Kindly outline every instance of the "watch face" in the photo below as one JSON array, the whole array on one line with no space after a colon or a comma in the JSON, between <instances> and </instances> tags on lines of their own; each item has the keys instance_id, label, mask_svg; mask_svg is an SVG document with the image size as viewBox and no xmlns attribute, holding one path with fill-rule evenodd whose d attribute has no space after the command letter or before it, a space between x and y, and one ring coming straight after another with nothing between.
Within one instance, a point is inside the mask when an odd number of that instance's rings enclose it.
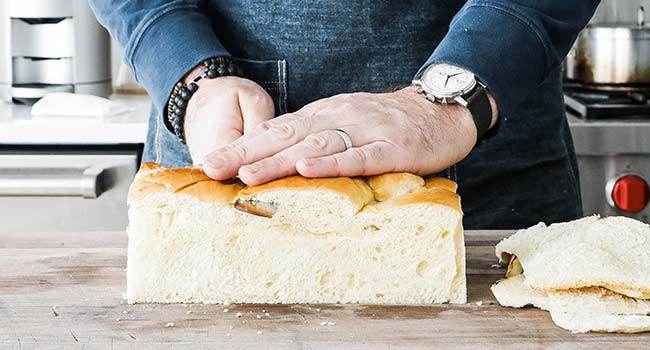
<instances>
[{"instance_id":1,"label":"watch face","mask_svg":"<svg viewBox=\"0 0 650 350\"><path fill-rule=\"evenodd\" d=\"M424 90L438 98L450 98L458 96L470 91L475 86L476 82L475 76L470 72L459 67L447 64L434 64L426 69L423 74L421 79Z\"/></svg>"}]
</instances>

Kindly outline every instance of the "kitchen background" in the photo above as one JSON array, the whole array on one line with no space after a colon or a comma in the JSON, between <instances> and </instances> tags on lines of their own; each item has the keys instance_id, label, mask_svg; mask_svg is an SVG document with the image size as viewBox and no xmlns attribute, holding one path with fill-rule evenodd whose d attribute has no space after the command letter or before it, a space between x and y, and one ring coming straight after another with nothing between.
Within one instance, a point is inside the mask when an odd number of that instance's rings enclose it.
<instances>
[{"instance_id":1,"label":"kitchen background","mask_svg":"<svg viewBox=\"0 0 650 350\"><path fill-rule=\"evenodd\" d=\"M0 103L0 232L122 230L126 227L126 192L138 166L145 137L150 100L134 81L128 69L122 62L123 52L97 24L84 0L9 0L0 2L0 95L5 101ZM566 62L566 104L579 162L585 214L624 215L650 222L650 187L650 103L647 98L650 94L650 25L645 24L645 9L650 10L650 0L604 0L589 24L593 31L584 30ZM44 99L31 111L31 104L44 93L61 91L107 95L112 91L111 101Z\"/></svg>"}]
</instances>

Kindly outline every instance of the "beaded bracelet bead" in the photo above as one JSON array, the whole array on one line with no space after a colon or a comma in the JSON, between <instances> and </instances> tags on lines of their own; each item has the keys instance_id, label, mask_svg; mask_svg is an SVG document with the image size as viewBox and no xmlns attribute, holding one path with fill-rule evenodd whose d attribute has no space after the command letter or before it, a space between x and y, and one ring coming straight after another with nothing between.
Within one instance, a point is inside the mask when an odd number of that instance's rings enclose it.
<instances>
[{"instance_id":1,"label":"beaded bracelet bead","mask_svg":"<svg viewBox=\"0 0 650 350\"><path fill-rule=\"evenodd\" d=\"M187 85L182 80L176 83L170 96L167 106L167 119L165 120L167 128L175 134L183 144L186 143L184 129L184 119L189 100L198 89L197 82L205 78L211 79L224 76L243 76L243 72L233 60L227 57L213 57L203 61L201 69L192 77Z\"/></svg>"}]
</instances>

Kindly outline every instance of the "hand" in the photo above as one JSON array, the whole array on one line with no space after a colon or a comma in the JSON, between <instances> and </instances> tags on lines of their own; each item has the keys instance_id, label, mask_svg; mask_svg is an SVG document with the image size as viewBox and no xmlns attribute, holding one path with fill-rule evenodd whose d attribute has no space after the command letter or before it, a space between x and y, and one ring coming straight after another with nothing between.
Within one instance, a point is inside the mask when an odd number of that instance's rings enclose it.
<instances>
[{"instance_id":1,"label":"hand","mask_svg":"<svg viewBox=\"0 0 650 350\"><path fill-rule=\"evenodd\" d=\"M272 100L265 90L254 82L243 78L229 76L212 79L204 79L199 82L199 88L189 101L184 122L185 134L187 144L194 164L202 164L207 154L220 147L231 143L263 122L274 117L274 105Z\"/></svg>"},{"instance_id":2,"label":"hand","mask_svg":"<svg viewBox=\"0 0 650 350\"><path fill-rule=\"evenodd\" d=\"M476 141L476 129L470 113L466 108L455 104L445 105L431 103L415 92L415 87L410 87L391 93L378 94L364 93L344 94L313 102L295 113L284 115L263 123L230 145L223 147L208 155L204 170L212 178L222 180L238 174L241 180L251 186L293 174L297 172L306 177L325 177L371 175L389 172L408 172L424 175L440 171L464 158L472 149ZM343 129L352 139L353 147L347 150L341 137L331 129Z\"/></svg>"}]
</instances>

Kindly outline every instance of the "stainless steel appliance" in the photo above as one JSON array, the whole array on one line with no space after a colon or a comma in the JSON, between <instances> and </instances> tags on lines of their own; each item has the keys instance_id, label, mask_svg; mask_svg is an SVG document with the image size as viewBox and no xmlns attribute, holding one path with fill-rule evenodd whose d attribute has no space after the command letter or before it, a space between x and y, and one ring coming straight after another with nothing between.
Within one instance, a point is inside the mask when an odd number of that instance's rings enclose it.
<instances>
[{"instance_id":1,"label":"stainless steel appliance","mask_svg":"<svg viewBox=\"0 0 650 350\"><path fill-rule=\"evenodd\" d=\"M127 209L125 197L139 163L140 146L119 147L113 146L107 147L91 146L75 147L45 147L26 146L2 147L0 154L0 232L27 232L42 231L47 232L80 231L124 230L127 223L126 213Z\"/></svg>"},{"instance_id":2,"label":"stainless steel appliance","mask_svg":"<svg viewBox=\"0 0 650 350\"><path fill-rule=\"evenodd\" d=\"M645 84L650 84L650 26L646 25L644 6L637 8L638 16L636 23L592 23L582 30L567 57L564 70L566 79L584 84L632 85Z\"/></svg>"},{"instance_id":3,"label":"stainless steel appliance","mask_svg":"<svg viewBox=\"0 0 650 350\"><path fill-rule=\"evenodd\" d=\"M111 99L129 108L129 112L117 116L99 120L86 117L74 118L35 118L30 115L30 106L0 102L0 232L26 233L31 232L59 232L107 230L124 231L127 223L127 210L126 201L128 188L137 170L147 132L147 125L151 104L147 96L114 96Z\"/></svg>"},{"instance_id":4,"label":"stainless steel appliance","mask_svg":"<svg viewBox=\"0 0 650 350\"><path fill-rule=\"evenodd\" d=\"M635 218L650 223L650 188L648 184L650 180L650 90L599 91L591 89L577 88L568 84L565 94L565 102L578 160L584 212L587 215L597 213L603 215L622 215Z\"/></svg>"},{"instance_id":5,"label":"stainless steel appliance","mask_svg":"<svg viewBox=\"0 0 650 350\"><path fill-rule=\"evenodd\" d=\"M86 0L2 0L0 4L0 98L9 101L33 101L50 92L57 91L74 92L106 96L111 93L110 52L110 39L106 30L97 22Z\"/></svg>"}]
</instances>

